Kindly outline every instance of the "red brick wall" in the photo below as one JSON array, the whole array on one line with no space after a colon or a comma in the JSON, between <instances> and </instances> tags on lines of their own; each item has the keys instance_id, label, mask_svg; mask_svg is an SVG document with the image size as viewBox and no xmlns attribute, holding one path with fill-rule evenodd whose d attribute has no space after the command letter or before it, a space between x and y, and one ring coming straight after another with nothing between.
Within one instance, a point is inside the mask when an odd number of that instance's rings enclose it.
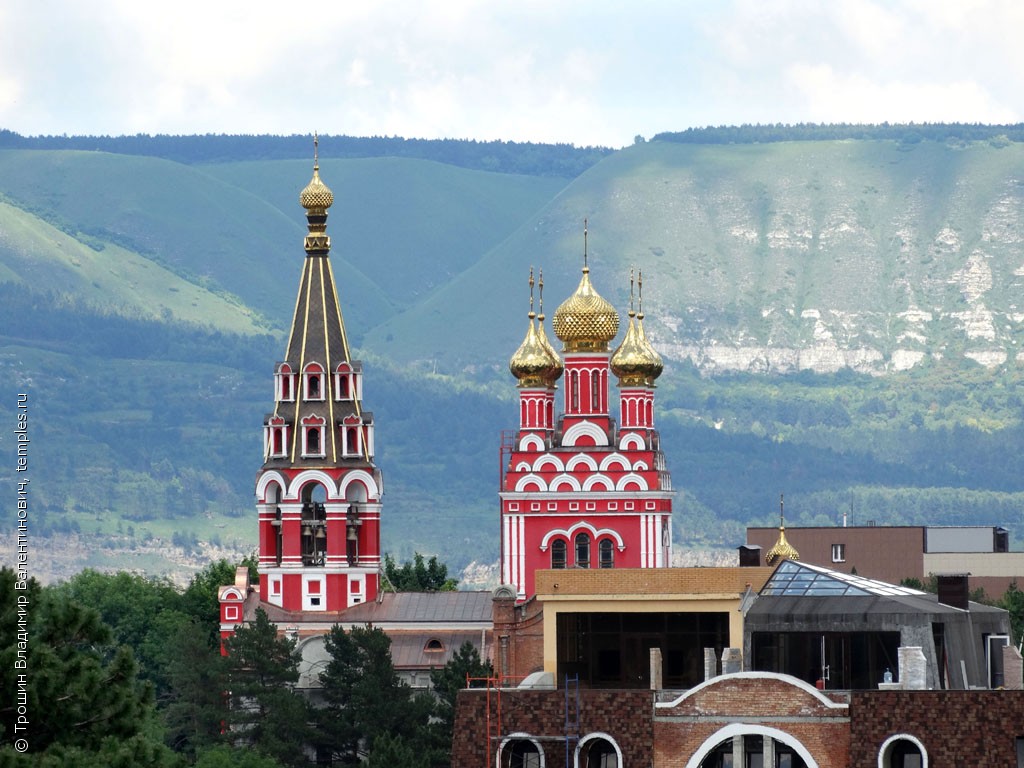
<instances>
[{"instance_id":1,"label":"red brick wall","mask_svg":"<svg viewBox=\"0 0 1024 768\"><path fill-rule=\"evenodd\" d=\"M545 765L550 768L565 765L566 691L505 691L463 690L457 698L451 765L458 768L493 768L496 752L503 738L513 733L527 733L538 741L545 753ZM579 737L593 733L607 734L621 749L624 766L650 766L652 759L652 732L651 723L652 695L651 691L579 690ZM487 733L487 700L490 699L491 733ZM575 691L570 691L570 710L575 711ZM573 739L570 743L570 761L576 744Z\"/></svg>"},{"instance_id":2,"label":"red brick wall","mask_svg":"<svg viewBox=\"0 0 1024 768\"><path fill-rule=\"evenodd\" d=\"M835 708L826 705L818 697L802 688L777 677L754 678L746 677L724 677L689 695L676 707L656 709L653 727L655 751L653 765L657 768L682 768L694 753L720 730L731 723L740 721L781 731L803 745L821 768L847 768L851 741L847 707Z\"/></svg>"},{"instance_id":3,"label":"red brick wall","mask_svg":"<svg viewBox=\"0 0 1024 768\"><path fill-rule=\"evenodd\" d=\"M877 768L879 750L888 737L897 734L909 734L920 741L928 753L929 765L938 768L963 765L981 765L1011 768L1016 765L1015 739L1024 737L1024 691L865 691L853 693L850 707L852 743L850 757L850 768Z\"/></svg>"},{"instance_id":4,"label":"red brick wall","mask_svg":"<svg viewBox=\"0 0 1024 768\"><path fill-rule=\"evenodd\" d=\"M493 612L494 632L494 674L499 678L512 680L517 682L533 672L543 670L543 604L536 600L531 600L519 606L514 605L513 599L495 599ZM507 665L503 662L507 657Z\"/></svg>"}]
</instances>

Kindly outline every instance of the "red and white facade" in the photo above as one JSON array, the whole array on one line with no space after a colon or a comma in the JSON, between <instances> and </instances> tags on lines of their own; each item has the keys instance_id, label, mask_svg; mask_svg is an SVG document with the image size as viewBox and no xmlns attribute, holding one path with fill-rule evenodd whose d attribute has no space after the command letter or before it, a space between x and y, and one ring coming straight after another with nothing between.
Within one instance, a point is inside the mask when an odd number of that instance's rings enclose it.
<instances>
[{"instance_id":1,"label":"red and white facade","mask_svg":"<svg viewBox=\"0 0 1024 768\"><path fill-rule=\"evenodd\" d=\"M259 602L295 613L337 612L377 598L381 561L380 525L382 477L374 462L374 417L362 407L363 372L361 363L351 358L329 257L330 241L326 233L327 212L334 196L320 180L316 165L313 179L299 197L306 210L309 232L305 239L305 258L285 358L273 368L274 406L263 425L264 462L256 477L256 502L259 524ZM221 589L222 636L228 636L242 619L242 589L238 585Z\"/></svg>"},{"instance_id":2,"label":"red and white facade","mask_svg":"<svg viewBox=\"0 0 1024 768\"><path fill-rule=\"evenodd\" d=\"M591 289L586 267L579 290L556 311L554 325L560 339L565 342L562 415L554 417L555 385L552 375L526 375L521 360L535 332L531 313L531 331L510 366L520 382L520 425L508 450L500 493L502 532L502 581L515 587L519 601L534 595L534 570L552 568L657 568L670 566L672 489L653 419L654 387L652 376L623 376L619 400L619 422L611 417L610 379L615 373L608 344L618 329L618 315ZM630 311L630 328L623 345L635 335L634 316ZM598 312L596 323L583 315L588 312ZM540 345L546 345L541 314Z\"/></svg>"}]
</instances>

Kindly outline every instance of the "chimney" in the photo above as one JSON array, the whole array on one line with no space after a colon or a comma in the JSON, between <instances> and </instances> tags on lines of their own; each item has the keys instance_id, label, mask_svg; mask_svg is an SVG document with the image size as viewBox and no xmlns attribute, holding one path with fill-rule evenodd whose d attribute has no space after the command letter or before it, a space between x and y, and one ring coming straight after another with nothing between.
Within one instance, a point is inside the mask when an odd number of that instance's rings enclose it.
<instances>
[{"instance_id":1,"label":"chimney","mask_svg":"<svg viewBox=\"0 0 1024 768\"><path fill-rule=\"evenodd\" d=\"M740 567L758 567L762 564L761 555L762 548L757 545L744 544L738 548L739 554L739 563Z\"/></svg>"},{"instance_id":2,"label":"chimney","mask_svg":"<svg viewBox=\"0 0 1024 768\"><path fill-rule=\"evenodd\" d=\"M964 610L969 610L969 598L968 573L957 573L953 574L937 574L937 583L938 601L945 605Z\"/></svg>"}]
</instances>

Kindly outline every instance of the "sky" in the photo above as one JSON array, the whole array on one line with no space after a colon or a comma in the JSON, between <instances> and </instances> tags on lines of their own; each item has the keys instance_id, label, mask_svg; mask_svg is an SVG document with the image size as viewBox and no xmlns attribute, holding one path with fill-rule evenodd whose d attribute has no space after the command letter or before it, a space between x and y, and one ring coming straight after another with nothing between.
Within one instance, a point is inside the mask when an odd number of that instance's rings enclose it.
<instances>
[{"instance_id":1,"label":"sky","mask_svg":"<svg viewBox=\"0 0 1024 768\"><path fill-rule=\"evenodd\" d=\"M486 0L336 0L320 3L253 0L6 0L0 4L0 127L25 135L224 134L319 134L550 142L621 147L660 132L745 123L1024 122L1024 2L1012 0Z\"/></svg>"}]
</instances>

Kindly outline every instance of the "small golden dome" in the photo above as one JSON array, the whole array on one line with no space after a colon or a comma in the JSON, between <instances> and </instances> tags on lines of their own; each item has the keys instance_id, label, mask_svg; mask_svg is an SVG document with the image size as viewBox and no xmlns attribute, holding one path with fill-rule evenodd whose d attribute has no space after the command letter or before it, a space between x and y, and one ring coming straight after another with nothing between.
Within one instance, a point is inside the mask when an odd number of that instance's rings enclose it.
<instances>
[{"instance_id":1,"label":"small golden dome","mask_svg":"<svg viewBox=\"0 0 1024 768\"><path fill-rule=\"evenodd\" d=\"M607 351L609 342L617 336L619 325L619 317L613 306L598 294L591 285L588 267L584 267L580 283L574 294L561 304L554 314L552 323L555 334L564 343L566 352Z\"/></svg>"},{"instance_id":2,"label":"small golden dome","mask_svg":"<svg viewBox=\"0 0 1024 768\"><path fill-rule=\"evenodd\" d=\"M538 334L535 314L531 311L529 315L529 325L525 339L511 359L509 365L510 371L519 381L518 387L533 387L550 386L561 375L563 367L561 360L542 339L543 330Z\"/></svg>"},{"instance_id":3,"label":"small golden dome","mask_svg":"<svg viewBox=\"0 0 1024 768\"><path fill-rule=\"evenodd\" d=\"M313 180L301 191L299 199L303 208L310 212L316 211L321 212L326 211L333 203L333 194L330 188L322 182L319 176L318 165L314 165Z\"/></svg>"},{"instance_id":4,"label":"small golden dome","mask_svg":"<svg viewBox=\"0 0 1024 768\"><path fill-rule=\"evenodd\" d=\"M324 213L333 203L333 192L321 180L319 176L318 151L318 135L314 133L314 162L313 177L311 181L302 191L299 198L301 206L311 213Z\"/></svg>"},{"instance_id":5,"label":"small golden dome","mask_svg":"<svg viewBox=\"0 0 1024 768\"><path fill-rule=\"evenodd\" d=\"M777 560L781 561L786 559L796 561L800 560L798 551L787 541L785 534L785 529L784 525L780 525L779 532L779 539L765 556L765 561L766 565L771 565Z\"/></svg>"},{"instance_id":6,"label":"small golden dome","mask_svg":"<svg viewBox=\"0 0 1024 768\"><path fill-rule=\"evenodd\" d=\"M532 267L529 281L530 289L530 300L529 325L525 339L511 359L509 365L510 371L519 381L518 387L553 387L555 382L562 374L564 367L561 359L548 340L543 327L543 313L540 317L540 327L535 321L536 316L533 310L533 293L534 281ZM541 290L543 290L543 277L541 277Z\"/></svg>"},{"instance_id":7,"label":"small golden dome","mask_svg":"<svg viewBox=\"0 0 1024 768\"><path fill-rule=\"evenodd\" d=\"M654 386L654 380L663 372L663 361L646 339L642 324L642 317L630 310L627 330L624 339L613 355L610 362L612 371L619 379L620 386Z\"/></svg>"}]
</instances>

